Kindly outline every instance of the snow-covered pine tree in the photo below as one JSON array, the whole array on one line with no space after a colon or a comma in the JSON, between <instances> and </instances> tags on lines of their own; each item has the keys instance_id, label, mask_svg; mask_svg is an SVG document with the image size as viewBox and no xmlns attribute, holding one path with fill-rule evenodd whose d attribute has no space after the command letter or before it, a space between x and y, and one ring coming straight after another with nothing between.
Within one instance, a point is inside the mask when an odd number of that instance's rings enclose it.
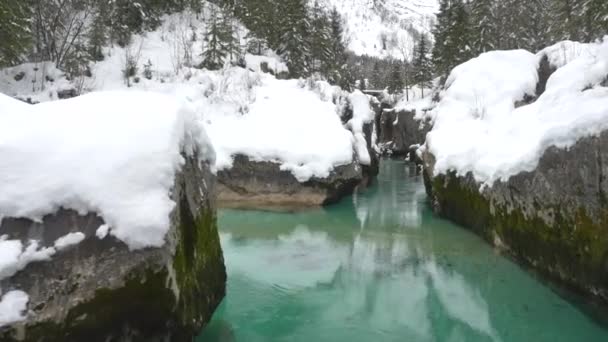
<instances>
[{"instance_id":1,"label":"snow-covered pine tree","mask_svg":"<svg viewBox=\"0 0 608 342\"><path fill-rule=\"evenodd\" d=\"M30 9L27 1L17 0L2 0L0 3L0 37L2 37L2 41L0 44L0 66L12 65L20 62L23 55L27 50L31 41L30 20Z\"/></svg>"},{"instance_id":2,"label":"snow-covered pine tree","mask_svg":"<svg viewBox=\"0 0 608 342\"><path fill-rule=\"evenodd\" d=\"M440 11L437 16L437 23L433 32L435 36L435 45L433 51L433 61L436 70L439 75L447 75L451 69L457 65L462 63L473 57L472 40L472 35L469 20L469 14L463 0L440 0Z\"/></svg>"},{"instance_id":3,"label":"snow-covered pine tree","mask_svg":"<svg viewBox=\"0 0 608 342\"><path fill-rule=\"evenodd\" d=\"M220 38L221 38L227 54L228 58L231 63L239 63L240 60L243 59L243 49L241 45L237 24L234 17L232 16L232 12L229 8L225 8L223 12L222 18L222 22L223 34Z\"/></svg>"},{"instance_id":4,"label":"snow-covered pine tree","mask_svg":"<svg viewBox=\"0 0 608 342\"><path fill-rule=\"evenodd\" d=\"M497 45L497 28L496 17L494 9L495 0L474 0L470 3L471 9L472 37L471 43L475 55L496 49Z\"/></svg>"},{"instance_id":5,"label":"snow-covered pine tree","mask_svg":"<svg viewBox=\"0 0 608 342\"><path fill-rule=\"evenodd\" d=\"M281 13L283 18L279 23L281 44L279 48L279 53L286 62L290 72L290 76L296 78L309 75L308 57L310 53L310 47L308 38L311 32L307 4L307 0L284 0L279 3L279 13Z\"/></svg>"},{"instance_id":6,"label":"snow-covered pine tree","mask_svg":"<svg viewBox=\"0 0 608 342\"><path fill-rule=\"evenodd\" d=\"M583 24L583 7L580 0L552 0L550 8L551 17L550 30L553 41L564 40L580 40L584 38L582 34Z\"/></svg>"},{"instance_id":7,"label":"snow-covered pine tree","mask_svg":"<svg viewBox=\"0 0 608 342\"><path fill-rule=\"evenodd\" d=\"M321 72L327 76L329 75L331 64L332 55L331 50L332 41L331 40L331 28L329 19L317 0L315 0L314 4L311 10L311 23L310 48L311 46L310 62L311 72Z\"/></svg>"},{"instance_id":8,"label":"snow-covered pine tree","mask_svg":"<svg viewBox=\"0 0 608 342\"><path fill-rule=\"evenodd\" d=\"M583 4L583 11L585 34L588 41L603 37L603 36L608 34L608 1L604 0L586 0Z\"/></svg>"},{"instance_id":9,"label":"snow-covered pine tree","mask_svg":"<svg viewBox=\"0 0 608 342\"><path fill-rule=\"evenodd\" d=\"M338 85L344 89L350 90L354 81L353 76L347 62L347 57L346 48L344 44L343 29L342 19L340 14L335 7L330 12L329 20L330 24L330 54L327 63L327 75L330 82Z\"/></svg>"},{"instance_id":10,"label":"snow-covered pine tree","mask_svg":"<svg viewBox=\"0 0 608 342\"><path fill-rule=\"evenodd\" d=\"M446 74L448 71L448 62L450 57L447 53L447 43L450 32L450 25L452 14L452 9L450 5L450 0L440 0L439 2L440 8L437 14L437 20L433 29L433 33L435 40L435 44L432 53L432 60L435 67L439 74Z\"/></svg>"},{"instance_id":11,"label":"snow-covered pine tree","mask_svg":"<svg viewBox=\"0 0 608 342\"><path fill-rule=\"evenodd\" d=\"M223 68L224 62L228 55L227 46L226 48L224 40L227 35L225 24L225 21L220 12L214 5L211 9L209 16L209 20L207 24L207 29L204 35L204 49L202 54L203 60L200 67L212 70L217 70Z\"/></svg>"},{"instance_id":12,"label":"snow-covered pine tree","mask_svg":"<svg viewBox=\"0 0 608 342\"><path fill-rule=\"evenodd\" d=\"M103 0L105 1L99 1L93 14L94 16L88 35L88 52L92 59L98 61L103 60L104 57L102 47L106 45L108 37L107 34L107 25L110 2Z\"/></svg>"},{"instance_id":13,"label":"snow-covered pine tree","mask_svg":"<svg viewBox=\"0 0 608 342\"><path fill-rule=\"evenodd\" d=\"M422 97L424 97L424 88L429 89L432 85L432 64L428 56L428 47L429 43L426 36L422 34L417 44L416 51L414 58L413 64L414 72L414 80L418 85L421 89L422 93Z\"/></svg>"}]
</instances>

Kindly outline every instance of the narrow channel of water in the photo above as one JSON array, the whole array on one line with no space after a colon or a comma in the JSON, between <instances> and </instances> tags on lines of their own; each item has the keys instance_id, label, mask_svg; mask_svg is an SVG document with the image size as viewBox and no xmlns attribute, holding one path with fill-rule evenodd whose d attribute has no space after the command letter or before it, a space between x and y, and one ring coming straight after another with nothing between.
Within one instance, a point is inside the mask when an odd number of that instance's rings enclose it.
<instances>
[{"instance_id":1,"label":"narrow channel of water","mask_svg":"<svg viewBox=\"0 0 608 342\"><path fill-rule=\"evenodd\" d=\"M376 186L328 208L296 213L275 213L255 211L222 210L218 217L228 274L227 296L198 341L239 341L243 342L272 341L468 341L608 341L608 331L507 259L495 253L491 247L467 230L435 216L427 205L422 181L411 166L403 162L387 160L382 163L381 172Z\"/></svg>"}]
</instances>

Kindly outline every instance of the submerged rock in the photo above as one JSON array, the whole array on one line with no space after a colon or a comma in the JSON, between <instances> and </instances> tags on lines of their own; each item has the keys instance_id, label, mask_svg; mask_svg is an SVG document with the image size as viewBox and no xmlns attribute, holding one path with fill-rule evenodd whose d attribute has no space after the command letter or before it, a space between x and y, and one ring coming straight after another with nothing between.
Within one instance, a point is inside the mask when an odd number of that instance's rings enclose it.
<instances>
[{"instance_id":1,"label":"submerged rock","mask_svg":"<svg viewBox=\"0 0 608 342\"><path fill-rule=\"evenodd\" d=\"M284 209L330 204L351 193L364 179L363 168L357 163L350 164L336 167L327 178L312 178L308 181L300 183L290 171L280 170L280 164L266 161L253 161L243 155L238 155L234 157L233 168L218 171L218 198L221 205L230 207L247 208Z\"/></svg>"},{"instance_id":2,"label":"submerged rock","mask_svg":"<svg viewBox=\"0 0 608 342\"><path fill-rule=\"evenodd\" d=\"M435 211L442 216L457 222L472 229L491 243L513 255L518 260L530 266L552 279L608 305L608 132L604 131L600 136L582 138L568 150L551 147L546 150L534 171L518 173L505 182L496 181L492 186L482 187L470 173L465 176L459 176L454 173L434 175L434 156L428 152L423 155L425 185Z\"/></svg>"},{"instance_id":3,"label":"submerged rock","mask_svg":"<svg viewBox=\"0 0 608 342\"><path fill-rule=\"evenodd\" d=\"M21 290L30 296L24 321L0 328L0 341L191 341L208 321L225 294L226 273L216 223L214 188L215 180L207 165L202 166L195 160L188 157L186 163L175 179L171 198L177 204L171 215L171 227L162 248L130 250L126 244L110 235L97 234L97 229L105 223L94 213L83 215L71 210L60 210L55 214L45 216L40 223L25 219L3 218L0 227L0 235L23 241L25 245L32 240L38 241L40 247L56 247L57 238L76 232L84 234L84 239L80 243L57 250L50 260L31 263L13 276L0 281L2 291Z\"/></svg>"}]
</instances>

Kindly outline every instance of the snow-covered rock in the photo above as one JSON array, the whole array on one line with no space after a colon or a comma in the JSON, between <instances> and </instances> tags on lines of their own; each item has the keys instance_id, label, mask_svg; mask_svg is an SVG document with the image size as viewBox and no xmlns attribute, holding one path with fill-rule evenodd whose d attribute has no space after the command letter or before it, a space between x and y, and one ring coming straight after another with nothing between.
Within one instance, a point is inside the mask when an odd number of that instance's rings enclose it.
<instances>
[{"instance_id":1,"label":"snow-covered rock","mask_svg":"<svg viewBox=\"0 0 608 342\"><path fill-rule=\"evenodd\" d=\"M439 214L471 228L491 243L555 280L608 304L608 231L608 163L608 41L585 45L569 42L562 42L535 55L524 51L506 51L490 52L457 67L451 73L440 101L433 111L435 126L429 134L423 155L425 184L434 209ZM563 46L572 53L564 54Z\"/></svg>"},{"instance_id":2,"label":"snow-covered rock","mask_svg":"<svg viewBox=\"0 0 608 342\"><path fill-rule=\"evenodd\" d=\"M534 170L543 152L550 146L568 148L581 138L598 134L608 128L608 89L600 85L608 74L608 42L600 44L591 44L585 49L592 52L579 54L561 67L558 60L555 65L558 69L548 78L545 91L531 104L523 105L536 96L536 87L539 79L537 70L542 54L536 55L523 50L513 51L499 51L486 53L455 68L450 75L441 96L441 100L431 113L434 120L433 130L428 134L426 147L435 157L435 172L440 173L455 170L460 176L472 171L476 181L491 184L497 180L505 180L520 172Z\"/></svg>"},{"instance_id":3,"label":"snow-covered rock","mask_svg":"<svg viewBox=\"0 0 608 342\"><path fill-rule=\"evenodd\" d=\"M225 292L225 273L215 218L215 177L210 170L214 160L213 151L191 107L175 98L153 92L120 91L88 94L74 99L30 105L0 94L0 227L0 341L22 340L23 334L30 340L81 340L86 336L122 340L137 336L187 339L197 334L219 303Z\"/></svg>"}]
</instances>

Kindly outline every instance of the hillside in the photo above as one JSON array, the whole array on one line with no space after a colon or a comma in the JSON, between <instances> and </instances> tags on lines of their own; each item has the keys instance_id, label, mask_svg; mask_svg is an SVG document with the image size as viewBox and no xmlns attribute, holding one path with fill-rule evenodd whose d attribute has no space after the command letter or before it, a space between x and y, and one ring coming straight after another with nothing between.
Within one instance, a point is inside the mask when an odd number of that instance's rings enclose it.
<instances>
[{"instance_id":1,"label":"hillside","mask_svg":"<svg viewBox=\"0 0 608 342\"><path fill-rule=\"evenodd\" d=\"M345 38L349 50L358 55L366 55L378 57L391 57L403 59L404 55L409 59L414 44L419 34L427 34L431 39L431 32L435 19L435 15L438 10L438 0L321 0L327 7L335 7L341 14L345 22Z\"/></svg>"}]
</instances>

